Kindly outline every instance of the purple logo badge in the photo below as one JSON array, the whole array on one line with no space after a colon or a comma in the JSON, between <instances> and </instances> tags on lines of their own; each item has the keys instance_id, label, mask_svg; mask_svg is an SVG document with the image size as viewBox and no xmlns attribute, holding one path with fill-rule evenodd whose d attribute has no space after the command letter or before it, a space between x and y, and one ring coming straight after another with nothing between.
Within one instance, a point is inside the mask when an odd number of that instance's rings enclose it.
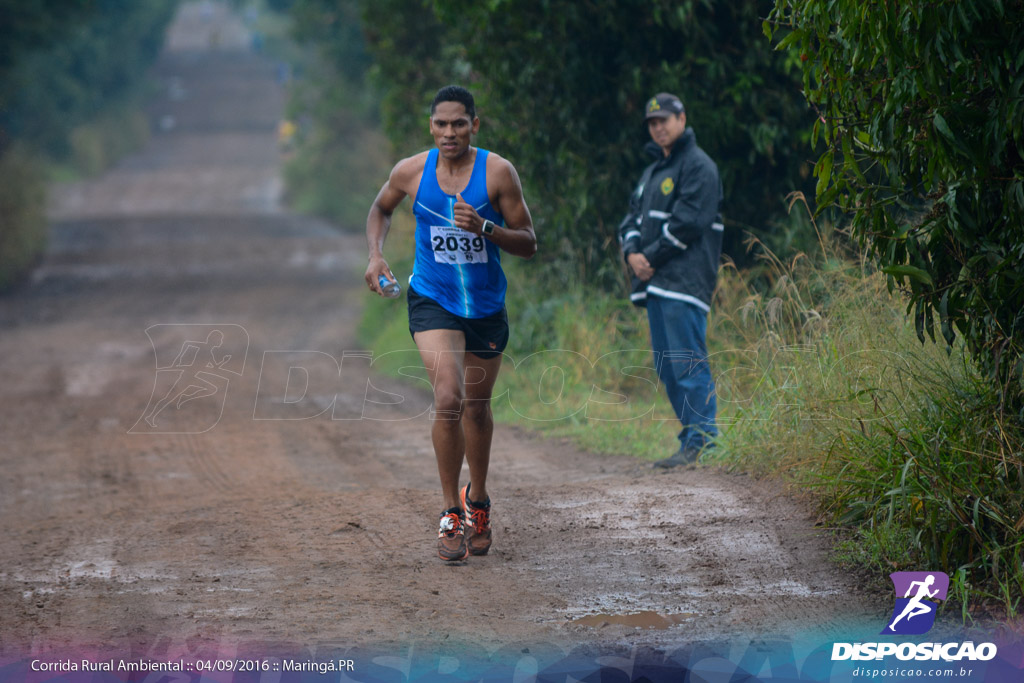
<instances>
[{"instance_id":1,"label":"purple logo badge","mask_svg":"<svg viewBox=\"0 0 1024 683\"><path fill-rule=\"evenodd\" d=\"M880 634L917 635L925 633L932 628L939 600L945 600L948 592L949 576L940 572L895 572L890 575L896 594L896 603L888 625Z\"/></svg>"}]
</instances>

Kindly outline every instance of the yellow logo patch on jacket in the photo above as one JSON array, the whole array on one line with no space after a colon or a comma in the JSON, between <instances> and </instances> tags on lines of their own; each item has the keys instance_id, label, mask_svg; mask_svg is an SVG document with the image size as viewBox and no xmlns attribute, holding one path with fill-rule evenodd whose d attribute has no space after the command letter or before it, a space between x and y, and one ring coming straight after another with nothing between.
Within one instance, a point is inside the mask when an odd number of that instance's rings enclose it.
<instances>
[{"instance_id":1,"label":"yellow logo patch on jacket","mask_svg":"<svg viewBox=\"0 0 1024 683\"><path fill-rule=\"evenodd\" d=\"M660 188L663 194L667 196L673 191L674 187L674 182L671 177L667 177L661 182Z\"/></svg>"}]
</instances>

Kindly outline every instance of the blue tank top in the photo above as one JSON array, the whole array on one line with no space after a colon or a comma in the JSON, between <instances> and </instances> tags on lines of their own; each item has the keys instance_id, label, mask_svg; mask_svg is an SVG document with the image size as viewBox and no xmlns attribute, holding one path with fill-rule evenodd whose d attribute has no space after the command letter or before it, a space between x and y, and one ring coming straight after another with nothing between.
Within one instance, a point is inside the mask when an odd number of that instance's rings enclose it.
<instances>
[{"instance_id":1,"label":"blue tank top","mask_svg":"<svg viewBox=\"0 0 1024 683\"><path fill-rule=\"evenodd\" d=\"M446 310L455 315L466 318L482 318L498 312L503 308L507 282L500 264L500 250L492 241L455 227L453 220L453 208L457 198L442 191L437 181L436 172L438 153L436 148L430 150L415 198L413 210L416 220L416 249L414 269L408 283L419 293L436 301ZM483 217L499 225L503 224L502 216L490 204L486 184L486 164L489 152L478 148L469 184L460 194Z\"/></svg>"}]
</instances>

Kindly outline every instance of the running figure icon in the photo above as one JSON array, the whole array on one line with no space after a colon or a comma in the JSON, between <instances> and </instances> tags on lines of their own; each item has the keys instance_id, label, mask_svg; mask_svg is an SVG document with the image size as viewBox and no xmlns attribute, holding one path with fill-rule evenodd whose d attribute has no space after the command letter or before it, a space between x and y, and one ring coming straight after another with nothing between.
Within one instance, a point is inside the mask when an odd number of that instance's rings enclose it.
<instances>
[{"instance_id":1,"label":"running figure icon","mask_svg":"<svg viewBox=\"0 0 1024 683\"><path fill-rule=\"evenodd\" d=\"M219 358L216 352L224 343L224 334L219 330L212 330L204 341L183 341L181 350L169 368L178 372L179 377L160 401L156 403L144 419L152 427L156 427L156 417L173 402L178 410L186 403L192 400L215 395L219 390L218 386L205 377L220 377L217 371L222 370L232 357L230 353L222 353Z\"/></svg>"},{"instance_id":2,"label":"running figure icon","mask_svg":"<svg viewBox=\"0 0 1024 683\"><path fill-rule=\"evenodd\" d=\"M949 576L942 572L909 571L911 572L895 572L890 575L895 591L895 604L892 610L889 623L881 633L887 635L919 635L927 632L933 627L940 602L946 600L949 587Z\"/></svg>"},{"instance_id":3,"label":"running figure icon","mask_svg":"<svg viewBox=\"0 0 1024 683\"><path fill-rule=\"evenodd\" d=\"M930 574L922 581L917 581L911 582L906 594L902 597L910 599L901 613L888 626L889 630L895 631L895 626L899 621L905 617L908 621L914 617L932 612L934 608L922 602L925 598L931 598L938 594L940 590L929 591L929 587L933 585L935 581L934 575ZM911 594L914 590L915 585L918 587L916 595L911 598Z\"/></svg>"}]
</instances>

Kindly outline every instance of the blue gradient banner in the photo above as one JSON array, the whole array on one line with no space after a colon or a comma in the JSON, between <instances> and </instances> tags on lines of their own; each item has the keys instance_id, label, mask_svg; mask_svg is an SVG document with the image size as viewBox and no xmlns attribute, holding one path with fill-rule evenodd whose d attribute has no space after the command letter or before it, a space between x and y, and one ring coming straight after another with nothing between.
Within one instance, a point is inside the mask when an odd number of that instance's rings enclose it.
<instances>
[{"instance_id":1,"label":"blue gradient banner","mask_svg":"<svg viewBox=\"0 0 1024 683\"><path fill-rule=\"evenodd\" d=\"M787 682L924 681L1007 683L1024 681L1024 636L973 631L952 637L875 640L867 629L852 629L846 641L824 640L813 636L749 638L687 643L661 649L584 645L568 651L548 643L510 645L494 651L411 645L387 650L324 644L302 647L254 643L198 655L168 654L160 658L56 650L6 659L0 669L0 683L414 683L440 681L454 682L621 683L675 681L695 683ZM992 644L996 654L984 660L967 655L982 653L982 643Z\"/></svg>"}]
</instances>

